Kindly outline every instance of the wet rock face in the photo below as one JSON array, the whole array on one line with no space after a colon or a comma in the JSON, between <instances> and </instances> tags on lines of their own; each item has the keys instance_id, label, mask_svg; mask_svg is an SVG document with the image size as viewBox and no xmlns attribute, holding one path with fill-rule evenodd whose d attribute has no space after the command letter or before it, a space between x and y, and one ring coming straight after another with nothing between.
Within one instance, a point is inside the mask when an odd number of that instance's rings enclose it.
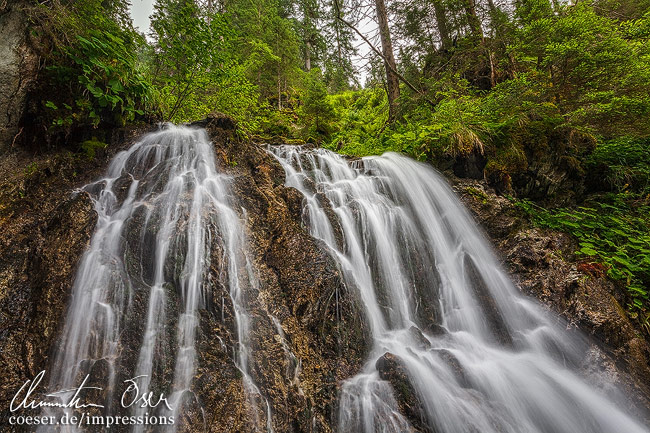
<instances>
[{"instance_id":1,"label":"wet rock face","mask_svg":"<svg viewBox=\"0 0 650 433\"><path fill-rule=\"evenodd\" d=\"M453 186L496 246L513 278L523 292L540 300L547 308L560 315L567 321L567 327L573 329L578 328L590 336L590 349L585 353L584 366L595 360L605 377L620 386L628 398L631 411L647 421L650 411L650 346L640 331L631 323L622 307L625 303L625 289L608 280L596 267L580 263L574 254L576 243L568 234L532 227L520 211L505 198L497 195L481 181L452 179Z\"/></svg>"},{"instance_id":2,"label":"wet rock face","mask_svg":"<svg viewBox=\"0 0 650 433\"><path fill-rule=\"evenodd\" d=\"M119 130L107 152L102 151L92 160L66 152L32 155L16 150L0 158L0 366L0 416L5 421L10 401L24 382L35 377L37 373L48 368L51 349L57 342L78 261L87 245L94 229L96 217L92 202L86 193L73 193L75 189L96 178L103 172L112 155L126 146L141 133L142 129Z\"/></svg>"},{"instance_id":3,"label":"wet rock face","mask_svg":"<svg viewBox=\"0 0 650 433\"><path fill-rule=\"evenodd\" d=\"M513 188L519 196L546 203L551 202L559 204L567 204L573 202L584 194L584 185L580 178L576 176L572 170L564 168L560 162L546 156L539 158L529 158L529 163L528 168L520 173L514 174L512 178Z\"/></svg>"},{"instance_id":4,"label":"wet rock face","mask_svg":"<svg viewBox=\"0 0 650 433\"><path fill-rule=\"evenodd\" d=\"M3 221L1 227L4 235L0 241L0 313L2 317L0 328L0 361L4 367L0 372L0 406L5 411L8 407L8 403L24 381L32 378L41 370L46 368L49 348L56 339L59 321L64 314L66 301L76 266L75 258L80 257L91 236L96 221L91 201L85 193L72 198L61 197L61 203L46 214L21 217L13 221Z\"/></svg>"},{"instance_id":5,"label":"wet rock face","mask_svg":"<svg viewBox=\"0 0 650 433\"><path fill-rule=\"evenodd\" d=\"M38 57L31 48L27 36L27 29L28 21L27 16L23 10L29 3L25 1L14 1L10 0L0 3L0 108L0 155L11 147L14 140L21 131L19 125L24 113L27 94L37 75Z\"/></svg>"},{"instance_id":6,"label":"wet rock face","mask_svg":"<svg viewBox=\"0 0 650 433\"><path fill-rule=\"evenodd\" d=\"M376 361L376 368L381 379L390 383L401 412L408 418L416 432L436 433L427 421L425 408L420 401L417 394L410 381L408 372L399 357L389 352L387 352Z\"/></svg>"},{"instance_id":7,"label":"wet rock face","mask_svg":"<svg viewBox=\"0 0 650 433\"><path fill-rule=\"evenodd\" d=\"M200 122L208 131L216 149L218 166L233 177L233 197L243 209L250 243L250 256L261 286L254 292L246 295L252 319L250 336L252 348L249 370L263 397L268 400L272 408L272 423L276 432L304 431L329 432L336 423L335 407L338 383L358 372L366 353L366 328L362 318L362 308L344 288L339 271L323 245L311 238L302 224L302 197L296 190L284 186L284 171L263 146L238 140L232 124L219 115ZM208 431L249 431L255 426L265 429L266 409L261 398L253 396L253 403L248 401L242 386L241 375L232 362L232 350L236 340L232 308L225 288L215 286L211 304L202 312L199 342L199 364L195 384L196 394L204 407ZM189 417L187 427L198 425L199 418Z\"/></svg>"},{"instance_id":8,"label":"wet rock face","mask_svg":"<svg viewBox=\"0 0 650 433\"><path fill-rule=\"evenodd\" d=\"M184 409L177 423L180 431L253 431L267 428L266 400L272 408L271 424L276 431L330 432L336 421L337 383L357 373L366 354L366 330L358 302L344 289L339 271L323 246L309 236L302 224L302 197L296 190L284 186L284 172L263 147L238 140L232 120L217 116L201 123L209 130L218 158L217 164L233 179L233 199L241 208L250 242L249 257L260 284L245 294L251 319L249 373L259 389L259 394L247 392L233 357L238 344L235 315L226 285L222 280L223 256L216 238L212 250L208 289L200 313L199 331L196 345L198 362L192 391L184 396ZM135 133L114 133L115 141L92 161L62 152L34 157L20 152L12 153L0 163L0 261L0 360L5 368L0 371L0 407L5 410L14 394L24 382L49 366L62 326L76 268L93 232L97 217L88 194L71 195L73 190L102 175L110 158L118 151L129 146ZM124 344L118 382L132 372L126 364L134 364L142 336L135 330L123 336ZM146 255L126 239L127 260L139 261ZM135 290L134 308L145 311L146 295ZM140 223L137 214L129 223L135 234ZM169 323L171 346L174 339L175 323ZM99 362L93 369L100 375L103 367ZM125 324L125 329L140 329L136 324ZM143 284L150 276L141 274Z\"/></svg>"}]
</instances>

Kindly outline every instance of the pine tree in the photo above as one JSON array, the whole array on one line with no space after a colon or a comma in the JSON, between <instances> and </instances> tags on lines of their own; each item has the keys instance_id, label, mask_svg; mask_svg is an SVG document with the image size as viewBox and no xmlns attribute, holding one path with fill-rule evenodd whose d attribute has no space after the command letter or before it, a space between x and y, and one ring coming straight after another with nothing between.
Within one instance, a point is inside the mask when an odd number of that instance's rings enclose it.
<instances>
[{"instance_id":1,"label":"pine tree","mask_svg":"<svg viewBox=\"0 0 650 433\"><path fill-rule=\"evenodd\" d=\"M305 116L311 123L314 132L318 134L325 135L329 134L329 126L335 115L334 108L328 100L327 90L323 82L321 71L317 68L313 68L306 76L306 87L303 110Z\"/></svg>"}]
</instances>

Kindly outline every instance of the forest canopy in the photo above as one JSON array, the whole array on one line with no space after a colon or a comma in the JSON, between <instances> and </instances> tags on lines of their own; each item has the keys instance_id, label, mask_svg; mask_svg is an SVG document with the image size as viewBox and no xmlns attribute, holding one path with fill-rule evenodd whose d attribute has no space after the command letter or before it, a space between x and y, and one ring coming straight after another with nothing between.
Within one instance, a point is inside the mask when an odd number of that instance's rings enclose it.
<instances>
[{"instance_id":1,"label":"forest canopy","mask_svg":"<svg viewBox=\"0 0 650 433\"><path fill-rule=\"evenodd\" d=\"M45 0L32 6L35 38L40 41L47 86L35 119L51 132L64 136L79 128L108 128L134 122L199 120L215 110L235 118L241 133L258 140L310 142L356 157L395 151L468 173L474 171L502 193L538 201L520 203L538 224L574 233L580 244L578 252L588 260L603 262L605 271L630 289L629 311L650 328L650 234L649 207L650 171L650 0L599 0L591 1L523 0L156 0L150 28L142 35L133 28L126 0ZM569 179L579 179L580 191L540 192L526 183L526 174L546 163Z\"/></svg>"},{"instance_id":2,"label":"forest canopy","mask_svg":"<svg viewBox=\"0 0 650 433\"><path fill-rule=\"evenodd\" d=\"M216 110L235 117L246 132L263 135L280 135L318 141L359 155L388 147L418 156L515 146L534 122L543 122L535 127L566 128L595 140L619 137L648 137L650 106L647 89L650 76L650 2L626 0L567 3L547 0L483 1L471 0L262 0L254 2L234 0L156 0L149 30L145 36L134 30L125 0L49 0L35 6L34 17L49 38L46 69L54 82L51 97L44 102L53 127L129 121L144 114L175 122L194 120ZM62 99L56 85L71 89Z\"/></svg>"}]
</instances>

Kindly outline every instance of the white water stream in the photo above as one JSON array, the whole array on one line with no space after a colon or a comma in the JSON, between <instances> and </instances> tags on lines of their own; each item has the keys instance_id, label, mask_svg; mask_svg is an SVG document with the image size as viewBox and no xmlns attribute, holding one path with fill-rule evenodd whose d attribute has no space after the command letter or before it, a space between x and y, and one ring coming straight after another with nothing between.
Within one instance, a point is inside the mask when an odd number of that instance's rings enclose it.
<instances>
[{"instance_id":1,"label":"white water stream","mask_svg":"<svg viewBox=\"0 0 650 433\"><path fill-rule=\"evenodd\" d=\"M403 414L391 384L382 378L386 359L396 360L407 375L420 407L419 427L429 432L590 433L635 433L647 430L616 406L616 388L597 389L576 372L586 346L578 334L569 334L562 322L519 293L502 270L473 221L443 179L432 168L395 154L349 162L332 152L287 146L270 149L287 172L286 183L304 194L304 220L312 235L325 243L341 268L347 288L364 308L372 342L365 368L344 383L339 397L338 432L402 432L412 430L413 417ZM204 130L171 125L148 135L112 160L105 177L83 188L93 200L99 218L88 248L79 264L59 345L50 371L49 391L75 389L88 373L92 386L102 386L102 414L125 415L118 405L125 377L137 377L140 392L166 393L172 410L154 410L155 414L181 418L184 409L194 400L192 382L196 372L200 311L216 281L228 291L234 311L237 343L233 360L241 372L250 408L251 424L272 431L271 408L248 373L251 354L246 297L259 291L256 272L247 256L247 242L240 212L230 191L231 179L216 168L214 150ZM286 380L300 389L301 361L292 353L279 320L271 317L287 360ZM129 431L175 431L177 424L161 427L134 425ZM60 431L99 431L95 426L61 426ZM151 410L131 407L129 416L152 416ZM71 414L73 410L47 409L45 415ZM60 401L68 401L74 391L59 393ZM266 419L253 418L265 412Z\"/></svg>"},{"instance_id":2,"label":"white water stream","mask_svg":"<svg viewBox=\"0 0 650 433\"><path fill-rule=\"evenodd\" d=\"M161 391L165 393L172 411L158 409L157 415L174 416L176 423L163 428L168 431L175 430L184 402L191 390L197 359L195 343L199 321L198 309L204 304L211 265L219 266L217 277L229 293L234 310L238 343L235 360L249 395L259 393L248 373L249 357L248 337L249 323L244 294L257 288L256 275L246 256L246 239L239 214L233 206L229 189L230 179L216 168L214 151L205 130L169 125L162 130L146 135L129 149L116 155L111 162L106 177L84 187L93 200L98 219L89 247L82 257L75 281L58 352L50 372L50 390L68 390L78 386L87 373L109 392L105 396L103 414L125 415L123 408L115 407L126 385L117 382L119 368L128 369L129 378L136 377L140 394L154 391L154 404ZM153 416L153 410L132 405L130 416ZM213 245L218 245L219 264L212 264L210 259ZM131 427L133 431L150 431L152 427L142 424ZM135 351L130 365L124 365L127 351ZM81 425L81 430L98 431L98 427ZM62 401L69 401L71 392L60 394ZM62 416L56 410L48 409L47 414ZM67 426L62 431L78 431L77 427ZM138 336L124 342L125 334ZM140 303L136 303L137 293L141 293Z\"/></svg>"},{"instance_id":3,"label":"white water stream","mask_svg":"<svg viewBox=\"0 0 650 433\"><path fill-rule=\"evenodd\" d=\"M287 172L286 185L297 188L304 196L303 216L312 235L324 241L339 264L347 285L363 304L372 336L372 349L363 371L344 383L339 400L338 430L351 433L404 432L413 427L399 409L390 383L381 379L376 363L387 352L398 358L420 403L425 431L438 433L459 432L494 433L637 433L648 431L621 410L608 398L616 396L616 389L596 390L574 371L586 348L579 336L569 335L561 321L544 312L536 303L521 295L501 268L470 216L446 183L431 167L394 153L350 162L324 149L308 150L293 146L270 148Z\"/></svg>"}]
</instances>

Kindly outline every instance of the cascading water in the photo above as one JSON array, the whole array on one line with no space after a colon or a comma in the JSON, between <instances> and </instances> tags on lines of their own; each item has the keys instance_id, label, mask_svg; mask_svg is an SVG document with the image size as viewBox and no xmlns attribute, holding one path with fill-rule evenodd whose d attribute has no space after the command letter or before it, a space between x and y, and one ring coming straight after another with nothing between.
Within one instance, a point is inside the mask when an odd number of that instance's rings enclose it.
<instances>
[{"instance_id":1,"label":"cascading water","mask_svg":"<svg viewBox=\"0 0 650 433\"><path fill-rule=\"evenodd\" d=\"M421 407L423 430L437 433L450 432L630 433L648 431L600 394L603 390L614 397L615 389L596 390L574 372L584 346L581 337L567 334L560 320L547 315L536 303L520 295L503 271L472 220L446 183L431 167L392 153L347 163L342 157L325 150L305 150L299 147L283 146L270 149L286 170L286 185L297 188L304 196L303 217L313 236L324 241L338 262L348 287L356 293L365 308L374 341L364 370L344 383L339 399L339 432L404 432L414 428L401 412L389 382L380 378L386 359L393 360L406 372Z\"/></svg>"},{"instance_id":2,"label":"cascading water","mask_svg":"<svg viewBox=\"0 0 650 433\"><path fill-rule=\"evenodd\" d=\"M106 177L83 188L93 199L98 219L89 247L80 262L58 352L51 370L50 390L69 390L77 387L87 374L108 392L102 395L105 414L116 414L116 380L137 377L139 394L165 392L171 409L157 413L178 418L185 394L189 393L196 366L195 342L199 318L198 309L204 304L211 266L218 266L217 277L230 294L237 328L238 347L235 362L242 373L245 387L250 395L259 393L248 373L248 322L245 297L249 290L256 290L257 283L254 271L246 256L246 240L240 218L232 204L229 189L230 179L216 169L214 152L205 130L170 125L157 132L149 134L129 149L118 154L111 162ZM130 407L132 416L153 415L152 408ZM163 426L151 427L142 424L133 426L133 431L150 430L161 431ZM210 263L214 247L218 252L218 264ZM69 401L71 392L59 393L62 401ZM166 430L173 431L176 425L167 425ZM76 427L67 426L67 431L77 431Z\"/></svg>"}]
</instances>

